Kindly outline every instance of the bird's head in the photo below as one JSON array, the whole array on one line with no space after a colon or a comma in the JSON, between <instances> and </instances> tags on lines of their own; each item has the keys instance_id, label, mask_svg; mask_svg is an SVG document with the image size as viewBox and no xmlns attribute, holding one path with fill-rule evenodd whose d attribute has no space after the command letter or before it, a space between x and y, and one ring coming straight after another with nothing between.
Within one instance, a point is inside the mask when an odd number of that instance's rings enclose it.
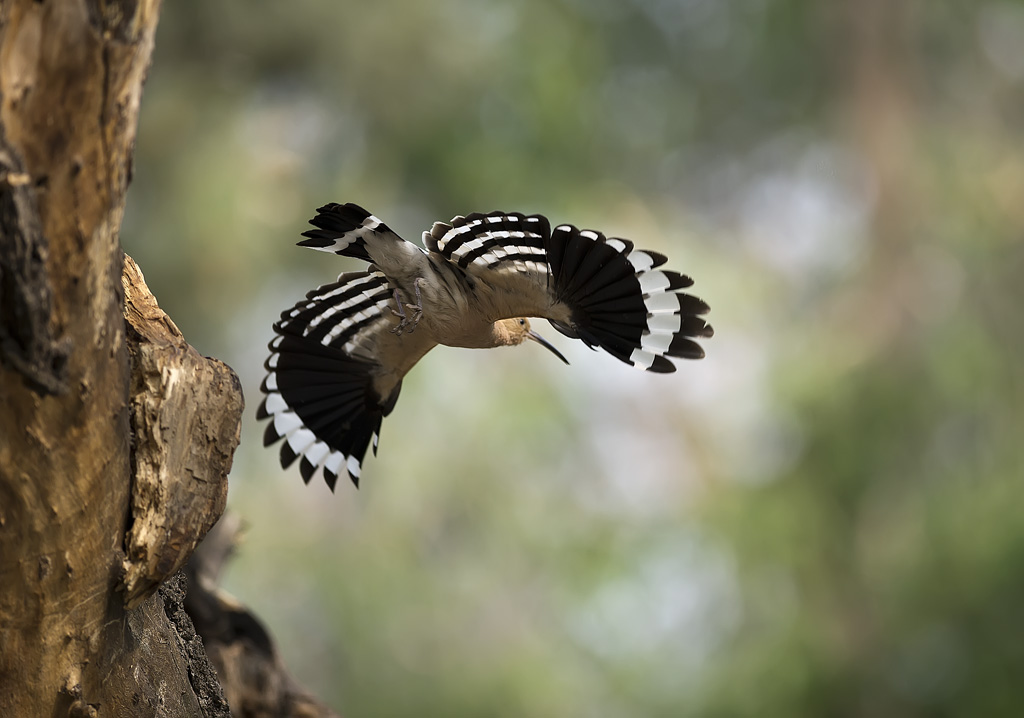
<instances>
[{"instance_id":1,"label":"bird's head","mask_svg":"<svg viewBox=\"0 0 1024 718\"><path fill-rule=\"evenodd\" d=\"M521 344L528 339L536 342L548 349L565 363L569 364L568 360L551 344L536 332L532 330L528 319L522 317L499 320L495 324L495 332L501 344L512 346Z\"/></svg>"}]
</instances>

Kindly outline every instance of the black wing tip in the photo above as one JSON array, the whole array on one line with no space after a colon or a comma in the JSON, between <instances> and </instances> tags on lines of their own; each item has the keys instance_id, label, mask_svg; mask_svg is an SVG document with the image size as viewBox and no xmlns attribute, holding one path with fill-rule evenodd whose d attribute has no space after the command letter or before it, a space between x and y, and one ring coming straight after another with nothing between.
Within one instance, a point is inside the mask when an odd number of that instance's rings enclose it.
<instances>
[{"instance_id":1,"label":"black wing tip","mask_svg":"<svg viewBox=\"0 0 1024 718\"><path fill-rule=\"evenodd\" d=\"M266 409L266 399L264 399L257 408L256 415L257 420L264 420L270 418L270 414ZM264 378L264 381L261 385L261 390L266 394L265 384L266 380Z\"/></svg>"},{"instance_id":2,"label":"black wing tip","mask_svg":"<svg viewBox=\"0 0 1024 718\"><path fill-rule=\"evenodd\" d=\"M323 474L326 484L331 492L334 493L335 491L339 475L332 471L328 467L323 467Z\"/></svg>"},{"instance_id":3,"label":"black wing tip","mask_svg":"<svg viewBox=\"0 0 1024 718\"><path fill-rule=\"evenodd\" d=\"M663 291L673 291L690 287L694 284L693 279L686 275L670 270L656 270L661 272L669 282L669 286Z\"/></svg>"},{"instance_id":4,"label":"black wing tip","mask_svg":"<svg viewBox=\"0 0 1024 718\"><path fill-rule=\"evenodd\" d=\"M317 220L322 216L339 216L348 220L359 218L360 222L372 214L357 203L344 203L330 202L317 208L317 216L310 220L310 223L318 227Z\"/></svg>"},{"instance_id":5,"label":"black wing tip","mask_svg":"<svg viewBox=\"0 0 1024 718\"><path fill-rule=\"evenodd\" d=\"M332 493L335 493L340 476L337 472L333 471L325 465L321 471L327 486ZM347 469L347 462L346 465L346 473L357 491L360 486L360 477ZM360 463L360 469L361 467L361 460Z\"/></svg>"},{"instance_id":6,"label":"black wing tip","mask_svg":"<svg viewBox=\"0 0 1024 718\"><path fill-rule=\"evenodd\" d=\"M279 441L282 437L276 430L276 429L272 421L265 429L263 437L263 443L264 447L268 447ZM259 419L270 418L268 417L260 417L258 414L257 418Z\"/></svg>"},{"instance_id":7,"label":"black wing tip","mask_svg":"<svg viewBox=\"0 0 1024 718\"><path fill-rule=\"evenodd\" d=\"M296 246L310 248L321 248L330 246L334 244L336 237L329 237L323 236L323 232L319 231L308 231L304 232L300 235L307 238L298 242L297 241Z\"/></svg>"},{"instance_id":8,"label":"black wing tip","mask_svg":"<svg viewBox=\"0 0 1024 718\"><path fill-rule=\"evenodd\" d=\"M687 288L694 285L694 280L688 275L683 274L679 273L672 273L678 276L679 288Z\"/></svg>"},{"instance_id":9,"label":"black wing tip","mask_svg":"<svg viewBox=\"0 0 1024 718\"><path fill-rule=\"evenodd\" d=\"M299 456L292 449L289 443L287 441L282 445L279 456L282 469L288 469L295 461Z\"/></svg>"},{"instance_id":10,"label":"black wing tip","mask_svg":"<svg viewBox=\"0 0 1024 718\"><path fill-rule=\"evenodd\" d=\"M646 367L646 371L657 373L674 373L677 369L675 364L664 356L658 355L655 358L650 367Z\"/></svg>"},{"instance_id":11,"label":"black wing tip","mask_svg":"<svg viewBox=\"0 0 1024 718\"><path fill-rule=\"evenodd\" d=\"M304 483L309 484L317 468L305 455L303 455L299 465L300 473L303 479Z\"/></svg>"},{"instance_id":12,"label":"black wing tip","mask_svg":"<svg viewBox=\"0 0 1024 718\"><path fill-rule=\"evenodd\" d=\"M708 303L696 296L680 292L675 295L678 297L680 307L678 312L684 315L701 315L709 313L711 309Z\"/></svg>"},{"instance_id":13,"label":"black wing tip","mask_svg":"<svg viewBox=\"0 0 1024 718\"><path fill-rule=\"evenodd\" d=\"M691 339L681 335L677 335L673 340L665 354L669 356L684 359L697 360L702 359L706 356L704 350L701 346Z\"/></svg>"},{"instance_id":14,"label":"black wing tip","mask_svg":"<svg viewBox=\"0 0 1024 718\"><path fill-rule=\"evenodd\" d=\"M298 246L319 249L325 249L347 234L363 227L372 214L358 205L351 203L344 204L330 203L318 208L317 213L309 222L316 229L304 231L301 235L306 238L297 243ZM358 242L353 242L351 246L346 245L339 248L336 253L370 261L365 255L365 248L360 247ZM386 232L391 230L377 219L377 223L373 228L375 232Z\"/></svg>"},{"instance_id":15,"label":"black wing tip","mask_svg":"<svg viewBox=\"0 0 1024 718\"><path fill-rule=\"evenodd\" d=\"M715 332L713 326L710 324L701 316L693 314L682 314L680 317L680 326L675 335L686 337L712 338Z\"/></svg>"},{"instance_id":16,"label":"black wing tip","mask_svg":"<svg viewBox=\"0 0 1024 718\"><path fill-rule=\"evenodd\" d=\"M652 261L651 269L656 268L666 264L669 258L661 253L649 250L641 250L646 254L651 257Z\"/></svg>"}]
</instances>

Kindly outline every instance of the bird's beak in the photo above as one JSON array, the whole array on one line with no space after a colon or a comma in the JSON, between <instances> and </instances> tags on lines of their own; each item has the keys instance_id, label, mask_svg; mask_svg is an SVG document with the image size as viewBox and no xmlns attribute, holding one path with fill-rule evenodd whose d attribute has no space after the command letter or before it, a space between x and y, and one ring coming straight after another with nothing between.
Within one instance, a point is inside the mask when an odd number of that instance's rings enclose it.
<instances>
[{"instance_id":1,"label":"bird's beak","mask_svg":"<svg viewBox=\"0 0 1024 718\"><path fill-rule=\"evenodd\" d=\"M553 353L566 364L569 365L569 362L554 346L533 330L527 332L528 338L538 343L549 350Z\"/></svg>"}]
</instances>

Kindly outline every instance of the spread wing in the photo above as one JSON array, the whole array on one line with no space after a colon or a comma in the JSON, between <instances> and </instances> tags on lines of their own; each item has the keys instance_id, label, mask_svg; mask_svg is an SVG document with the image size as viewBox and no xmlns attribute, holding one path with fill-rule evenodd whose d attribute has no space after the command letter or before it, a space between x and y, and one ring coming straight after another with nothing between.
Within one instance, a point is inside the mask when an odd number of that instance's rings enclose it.
<instances>
[{"instance_id":1,"label":"spread wing","mask_svg":"<svg viewBox=\"0 0 1024 718\"><path fill-rule=\"evenodd\" d=\"M301 475L307 483L320 468L332 491L342 470L358 485L362 461L371 442L376 453L382 419L392 411L401 389L401 375L393 370L396 365L410 366L434 345L424 335L408 334L399 339L389 331L394 327L393 288L385 276L376 270L341 274L336 282L319 287L283 314L274 327L277 336L269 344L271 353L265 364L268 373L260 388L266 395L256 417L270 420L264 435L265 446L284 439L279 455L284 469L299 459ZM383 359L395 359L385 368Z\"/></svg>"},{"instance_id":2,"label":"spread wing","mask_svg":"<svg viewBox=\"0 0 1024 718\"><path fill-rule=\"evenodd\" d=\"M656 372L673 372L676 366L666 357L701 358L705 354L694 339L713 336L713 329L702 317L710 307L697 297L678 291L694 284L688 276L660 269L667 259L659 253L635 250L632 242L566 224L551 228L545 216L493 212L454 217L450 224L436 223L425 237L427 248L501 294L494 304L501 307L503 317L536 316L546 318L563 334L580 339L593 348L599 347L628 364Z\"/></svg>"}]
</instances>

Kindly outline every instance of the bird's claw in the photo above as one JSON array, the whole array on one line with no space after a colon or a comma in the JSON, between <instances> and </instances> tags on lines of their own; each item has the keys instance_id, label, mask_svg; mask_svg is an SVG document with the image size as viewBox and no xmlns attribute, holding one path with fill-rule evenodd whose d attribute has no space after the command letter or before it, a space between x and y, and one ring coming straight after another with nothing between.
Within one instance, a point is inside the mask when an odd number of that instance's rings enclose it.
<instances>
[{"instance_id":1,"label":"bird's claw","mask_svg":"<svg viewBox=\"0 0 1024 718\"><path fill-rule=\"evenodd\" d=\"M411 318L403 311L391 310L394 316L400 317L400 321L396 326L389 330L390 332L400 336L404 333L410 334L414 332L422 317L423 313L422 308L418 305L406 304L398 306L413 310L413 315Z\"/></svg>"},{"instance_id":2,"label":"bird's claw","mask_svg":"<svg viewBox=\"0 0 1024 718\"><path fill-rule=\"evenodd\" d=\"M394 297L396 305L399 309L391 309L392 314L400 318L400 322L393 328L389 331L400 337L404 332L410 334L414 332L423 316L423 312L420 285L422 278L417 278L414 282L414 290L417 304L402 303L398 288L394 289ZM412 311L413 314L411 318L405 312L406 308Z\"/></svg>"}]
</instances>

